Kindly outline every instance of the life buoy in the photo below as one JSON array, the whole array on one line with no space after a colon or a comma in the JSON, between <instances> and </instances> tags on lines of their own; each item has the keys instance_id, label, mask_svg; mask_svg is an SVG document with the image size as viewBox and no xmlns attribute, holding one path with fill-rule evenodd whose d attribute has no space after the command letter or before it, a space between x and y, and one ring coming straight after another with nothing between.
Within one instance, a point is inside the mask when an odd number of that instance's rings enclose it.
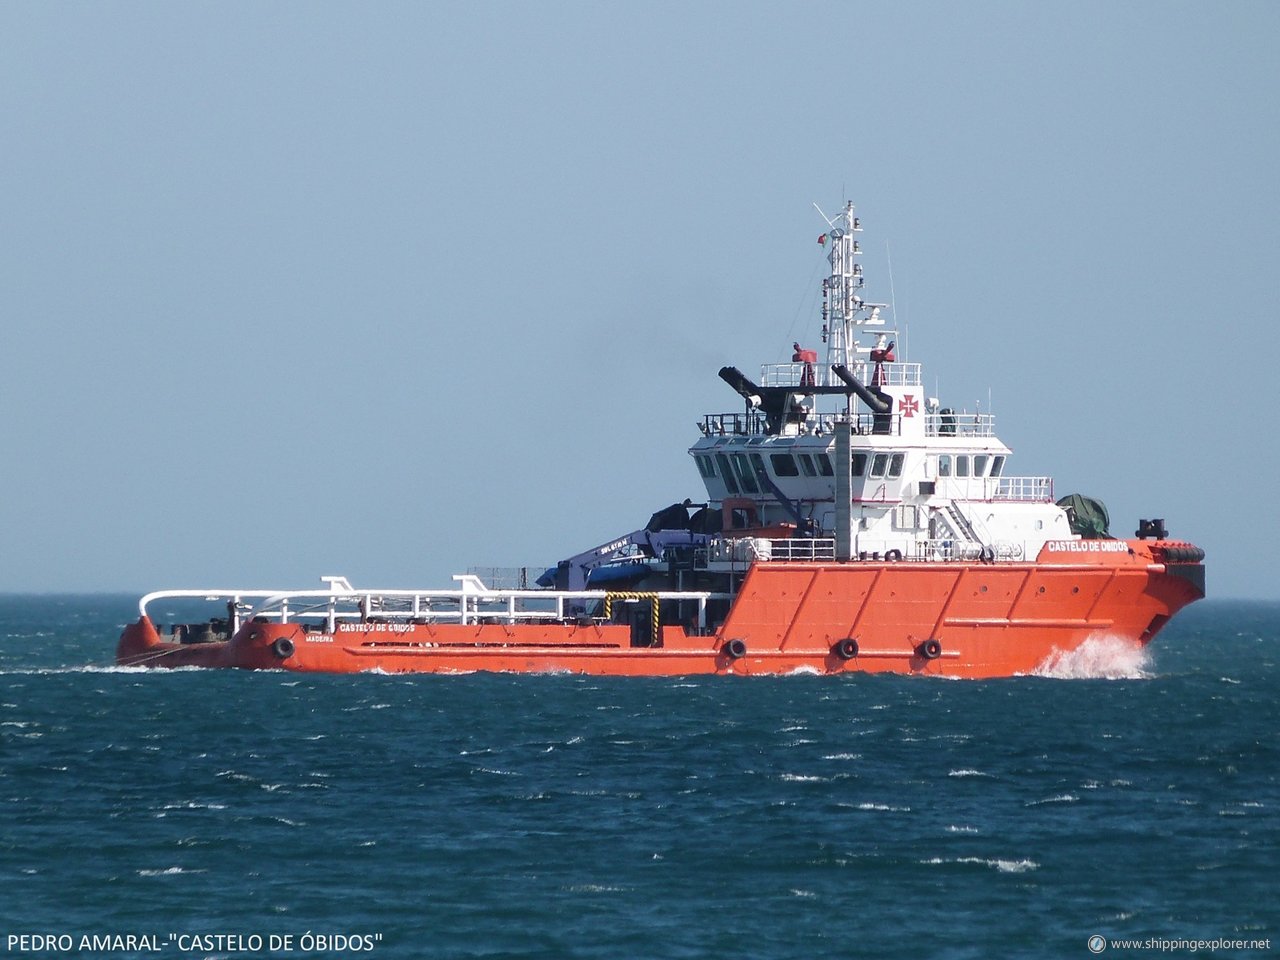
<instances>
[{"instance_id":1,"label":"life buoy","mask_svg":"<svg viewBox=\"0 0 1280 960\"><path fill-rule=\"evenodd\" d=\"M942 646L939 640L931 638L922 642L917 649L918 654L925 660L933 660L938 658L942 652Z\"/></svg>"},{"instance_id":2,"label":"life buoy","mask_svg":"<svg viewBox=\"0 0 1280 960\"><path fill-rule=\"evenodd\" d=\"M832 646L831 651L834 656L841 660L847 661L857 657L859 650L858 643L856 638L849 637L838 641Z\"/></svg>"},{"instance_id":3,"label":"life buoy","mask_svg":"<svg viewBox=\"0 0 1280 960\"><path fill-rule=\"evenodd\" d=\"M891 562L896 562L902 560L902 554L901 550L895 549L891 549L885 553L885 560Z\"/></svg>"},{"instance_id":4,"label":"life buoy","mask_svg":"<svg viewBox=\"0 0 1280 960\"><path fill-rule=\"evenodd\" d=\"M283 660L287 659L293 655L295 651L295 644L289 637L278 637L271 645L271 649L275 656Z\"/></svg>"},{"instance_id":5,"label":"life buoy","mask_svg":"<svg viewBox=\"0 0 1280 960\"><path fill-rule=\"evenodd\" d=\"M723 654L730 660L736 660L745 656L747 652L747 647L745 643L742 639L731 639L724 644L721 649Z\"/></svg>"}]
</instances>

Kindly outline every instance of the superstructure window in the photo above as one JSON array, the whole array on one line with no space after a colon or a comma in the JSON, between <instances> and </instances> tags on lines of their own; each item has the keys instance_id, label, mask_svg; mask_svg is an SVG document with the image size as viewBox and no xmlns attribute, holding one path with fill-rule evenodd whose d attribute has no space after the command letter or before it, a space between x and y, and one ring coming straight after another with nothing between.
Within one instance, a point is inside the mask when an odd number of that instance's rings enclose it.
<instances>
[{"instance_id":1,"label":"superstructure window","mask_svg":"<svg viewBox=\"0 0 1280 960\"><path fill-rule=\"evenodd\" d=\"M760 492L754 475L745 455L740 453L736 453L732 455L739 482L744 491L754 494Z\"/></svg>"},{"instance_id":2,"label":"superstructure window","mask_svg":"<svg viewBox=\"0 0 1280 960\"><path fill-rule=\"evenodd\" d=\"M696 455L695 459L701 474L704 478L711 478L715 476L715 471L714 464L710 456Z\"/></svg>"},{"instance_id":3,"label":"superstructure window","mask_svg":"<svg viewBox=\"0 0 1280 960\"><path fill-rule=\"evenodd\" d=\"M884 453L878 453L873 456L870 474L872 479L884 478L888 462L888 455Z\"/></svg>"},{"instance_id":4,"label":"superstructure window","mask_svg":"<svg viewBox=\"0 0 1280 960\"><path fill-rule=\"evenodd\" d=\"M991 477L1000 477L1002 474L1005 458L1003 455L998 455L993 458L991 473Z\"/></svg>"},{"instance_id":5,"label":"superstructure window","mask_svg":"<svg viewBox=\"0 0 1280 960\"><path fill-rule=\"evenodd\" d=\"M770 461L772 465L774 474L779 477L795 477L799 475L799 471L794 457L789 453L773 453L770 457Z\"/></svg>"},{"instance_id":6,"label":"superstructure window","mask_svg":"<svg viewBox=\"0 0 1280 960\"><path fill-rule=\"evenodd\" d=\"M940 455L938 458L938 477L950 477L952 474L952 459L951 455Z\"/></svg>"},{"instance_id":7,"label":"superstructure window","mask_svg":"<svg viewBox=\"0 0 1280 960\"><path fill-rule=\"evenodd\" d=\"M815 477L816 471L813 462L809 454L805 453L798 453L797 457L799 464L804 476L809 477Z\"/></svg>"},{"instance_id":8,"label":"superstructure window","mask_svg":"<svg viewBox=\"0 0 1280 960\"><path fill-rule=\"evenodd\" d=\"M955 459L955 475L958 477L968 477L970 464L968 455L958 455Z\"/></svg>"},{"instance_id":9,"label":"superstructure window","mask_svg":"<svg viewBox=\"0 0 1280 960\"><path fill-rule=\"evenodd\" d=\"M829 457L825 452L813 455L820 474L823 476L832 477L834 473Z\"/></svg>"},{"instance_id":10,"label":"superstructure window","mask_svg":"<svg viewBox=\"0 0 1280 960\"><path fill-rule=\"evenodd\" d=\"M892 453L890 457L888 473L888 478L897 478L901 476L904 462L904 453Z\"/></svg>"},{"instance_id":11,"label":"superstructure window","mask_svg":"<svg viewBox=\"0 0 1280 960\"><path fill-rule=\"evenodd\" d=\"M862 477L865 473L868 459L866 454L856 452L851 455L851 473L853 477Z\"/></svg>"},{"instance_id":12,"label":"superstructure window","mask_svg":"<svg viewBox=\"0 0 1280 960\"><path fill-rule=\"evenodd\" d=\"M985 477L988 460L988 456L984 455L976 455L973 459L973 475L976 477Z\"/></svg>"},{"instance_id":13,"label":"superstructure window","mask_svg":"<svg viewBox=\"0 0 1280 960\"><path fill-rule=\"evenodd\" d=\"M735 479L728 457L722 453L717 453L715 456L721 477L724 481L726 488L731 495L737 495L740 491Z\"/></svg>"}]
</instances>

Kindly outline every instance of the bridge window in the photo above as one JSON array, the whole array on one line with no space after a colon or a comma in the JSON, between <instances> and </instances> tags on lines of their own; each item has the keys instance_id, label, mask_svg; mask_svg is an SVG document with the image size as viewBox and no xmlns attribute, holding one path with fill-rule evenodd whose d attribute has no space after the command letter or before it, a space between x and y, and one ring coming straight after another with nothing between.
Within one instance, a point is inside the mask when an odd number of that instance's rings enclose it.
<instances>
[{"instance_id":1,"label":"bridge window","mask_svg":"<svg viewBox=\"0 0 1280 960\"><path fill-rule=\"evenodd\" d=\"M739 482L745 492L754 494L759 492L758 485L745 455L738 453L732 455Z\"/></svg>"},{"instance_id":2,"label":"bridge window","mask_svg":"<svg viewBox=\"0 0 1280 960\"><path fill-rule=\"evenodd\" d=\"M860 477L864 476L868 459L866 453L853 453L851 459L851 473L853 477Z\"/></svg>"},{"instance_id":3,"label":"bridge window","mask_svg":"<svg viewBox=\"0 0 1280 960\"><path fill-rule=\"evenodd\" d=\"M737 484L727 456L721 452L716 455L716 460L719 467L720 474L726 486L727 491L732 495L736 495L740 492Z\"/></svg>"},{"instance_id":4,"label":"bridge window","mask_svg":"<svg viewBox=\"0 0 1280 960\"><path fill-rule=\"evenodd\" d=\"M799 471L795 460L790 453L773 453L770 458L774 473L779 477L795 477L799 475Z\"/></svg>"},{"instance_id":5,"label":"bridge window","mask_svg":"<svg viewBox=\"0 0 1280 960\"><path fill-rule=\"evenodd\" d=\"M976 477L982 477L986 475L987 464L989 458L985 455L976 455L973 459L973 475Z\"/></svg>"},{"instance_id":6,"label":"bridge window","mask_svg":"<svg viewBox=\"0 0 1280 960\"><path fill-rule=\"evenodd\" d=\"M883 453L874 454L870 474L871 478L884 478L888 460L888 455Z\"/></svg>"},{"instance_id":7,"label":"bridge window","mask_svg":"<svg viewBox=\"0 0 1280 960\"><path fill-rule=\"evenodd\" d=\"M819 473L823 476L830 477L835 475L829 458L826 453L819 453L814 455L814 458L818 467Z\"/></svg>"},{"instance_id":8,"label":"bridge window","mask_svg":"<svg viewBox=\"0 0 1280 960\"><path fill-rule=\"evenodd\" d=\"M901 476L904 462L904 453L892 453L890 459L888 473L888 478L897 478Z\"/></svg>"},{"instance_id":9,"label":"bridge window","mask_svg":"<svg viewBox=\"0 0 1280 960\"><path fill-rule=\"evenodd\" d=\"M714 464L711 457L707 456L697 455L695 458L701 475L705 478L711 478L715 476L715 471Z\"/></svg>"},{"instance_id":10,"label":"bridge window","mask_svg":"<svg viewBox=\"0 0 1280 960\"><path fill-rule=\"evenodd\" d=\"M952 473L952 459L951 455L940 455L938 458L938 477L950 477Z\"/></svg>"},{"instance_id":11,"label":"bridge window","mask_svg":"<svg viewBox=\"0 0 1280 960\"><path fill-rule=\"evenodd\" d=\"M809 454L805 453L798 453L797 457L799 464L804 476L809 477L815 477L816 471L813 462Z\"/></svg>"},{"instance_id":12,"label":"bridge window","mask_svg":"<svg viewBox=\"0 0 1280 960\"><path fill-rule=\"evenodd\" d=\"M999 455L993 458L991 473L991 477L1001 477L1005 460L1005 456Z\"/></svg>"},{"instance_id":13,"label":"bridge window","mask_svg":"<svg viewBox=\"0 0 1280 960\"><path fill-rule=\"evenodd\" d=\"M958 477L969 477L969 466L970 464L968 455L958 455L955 459L955 475Z\"/></svg>"}]
</instances>

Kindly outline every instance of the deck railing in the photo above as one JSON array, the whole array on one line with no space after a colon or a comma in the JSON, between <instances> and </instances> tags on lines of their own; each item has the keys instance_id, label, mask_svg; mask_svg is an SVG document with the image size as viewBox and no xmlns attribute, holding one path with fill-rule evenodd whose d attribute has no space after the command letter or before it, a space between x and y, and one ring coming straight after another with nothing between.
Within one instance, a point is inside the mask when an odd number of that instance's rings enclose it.
<instances>
[{"instance_id":1,"label":"deck railing","mask_svg":"<svg viewBox=\"0 0 1280 960\"><path fill-rule=\"evenodd\" d=\"M990 500L1016 501L1053 502L1053 477L1024 477L1010 476L992 479L996 481L994 490L989 496Z\"/></svg>"},{"instance_id":2,"label":"deck railing","mask_svg":"<svg viewBox=\"0 0 1280 960\"><path fill-rule=\"evenodd\" d=\"M945 409L926 414L926 436L935 437L959 436L968 437L978 436L985 437L994 436L995 414L973 413Z\"/></svg>"},{"instance_id":3,"label":"deck railing","mask_svg":"<svg viewBox=\"0 0 1280 960\"><path fill-rule=\"evenodd\" d=\"M878 365L872 362L864 360L851 364L850 373L865 385L917 386L921 384L921 364L913 363L890 362ZM799 392L803 392L807 364L800 362L765 364L761 366L761 386L795 386ZM844 382L835 375L825 363L820 362L811 365L815 384L823 386L829 385L844 386Z\"/></svg>"},{"instance_id":4,"label":"deck railing","mask_svg":"<svg viewBox=\"0 0 1280 960\"><path fill-rule=\"evenodd\" d=\"M566 622L582 618L611 595L611 591L493 590L473 575L454 576L460 587L456 589L422 590L358 590L340 587L324 590L269 591L223 590L160 591L141 598L140 613L149 617L148 606L159 599L186 599L236 605L233 630L249 620L313 623L331 634L343 624L376 623L404 624L421 623L449 623L468 624L493 623ZM660 601L679 601L696 603L698 627L705 628L707 601L730 599L728 594L703 591L658 591L645 594Z\"/></svg>"},{"instance_id":5,"label":"deck railing","mask_svg":"<svg viewBox=\"0 0 1280 960\"><path fill-rule=\"evenodd\" d=\"M854 544L852 561L950 562L979 560L988 562L1024 560L1028 554L1027 545L1023 542L999 540L983 543L950 537L930 540L875 539L859 536ZM742 538L717 541L712 547L698 552L695 566L703 568L710 562L731 563L734 569L744 570L753 563L794 562L835 562L835 540L828 538L771 539Z\"/></svg>"}]
</instances>

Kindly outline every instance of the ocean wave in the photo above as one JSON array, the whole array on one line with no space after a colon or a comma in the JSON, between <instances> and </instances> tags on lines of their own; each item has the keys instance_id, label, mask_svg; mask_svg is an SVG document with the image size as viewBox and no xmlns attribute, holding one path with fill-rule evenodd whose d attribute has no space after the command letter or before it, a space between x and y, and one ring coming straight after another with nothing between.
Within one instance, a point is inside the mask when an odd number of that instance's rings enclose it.
<instances>
[{"instance_id":1,"label":"ocean wave","mask_svg":"<svg viewBox=\"0 0 1280 960\"><path fill-rule=\"evenodd\" d=\"M158 670L147 666L101 665L88 664L56 667L22 667L0 670L0 676L87 674L110 674L114 673L163 675L183 671L188 672L205 668L190 666L167 668Z\"/></svg>"},{"instance_id":2,"label":"ocean wave","mask_svg":"<svg viewBox=\"0 0 1280 960\"><path fill-rule=\"evenodd\" d=\"M823 672L817 668L809 665L802 665L793 668L782 673L783 676L823 675Z\"/></svg>"},{"instance_id":3,"label":"ocean wave","mask_svg":"<svg viewBox=\"0 0 1280 960\"><path fill-rule=\"evenodd\" d=\"M1079 801L1079 797L1071 794L1062 794L1038 800L1029 801L1024 804L1025 807L1033 807L1043 805L1063 803L1073 803Z\"/></svg>"},{"instance_id":4,"label":"ocean wave","mask_svg":"<svg viewBox=\"0 0 1280 960\"><path fill-rule=\"evenodd\" d=\"M1057 679L1150 679L1150 655L1145 647L1125 638L1102 636L1088 638L1076 648L1065 651L1055 648L1030 675Z\"/></svg>"},{"instance_id":5,"label":"ocean wave","mask_svg":"<svg viewBox=\"0 0 1280 960\"><path fill-rule=\"evenodd\" d=\"M918 862L927 865L968 864L982 865L996 870L1003 873L1020 873L1038 869L1040 865L1036 862L1027 858L1015 860L973 857L947 858L934 857Z\"/></svg>"}]
</instances>

